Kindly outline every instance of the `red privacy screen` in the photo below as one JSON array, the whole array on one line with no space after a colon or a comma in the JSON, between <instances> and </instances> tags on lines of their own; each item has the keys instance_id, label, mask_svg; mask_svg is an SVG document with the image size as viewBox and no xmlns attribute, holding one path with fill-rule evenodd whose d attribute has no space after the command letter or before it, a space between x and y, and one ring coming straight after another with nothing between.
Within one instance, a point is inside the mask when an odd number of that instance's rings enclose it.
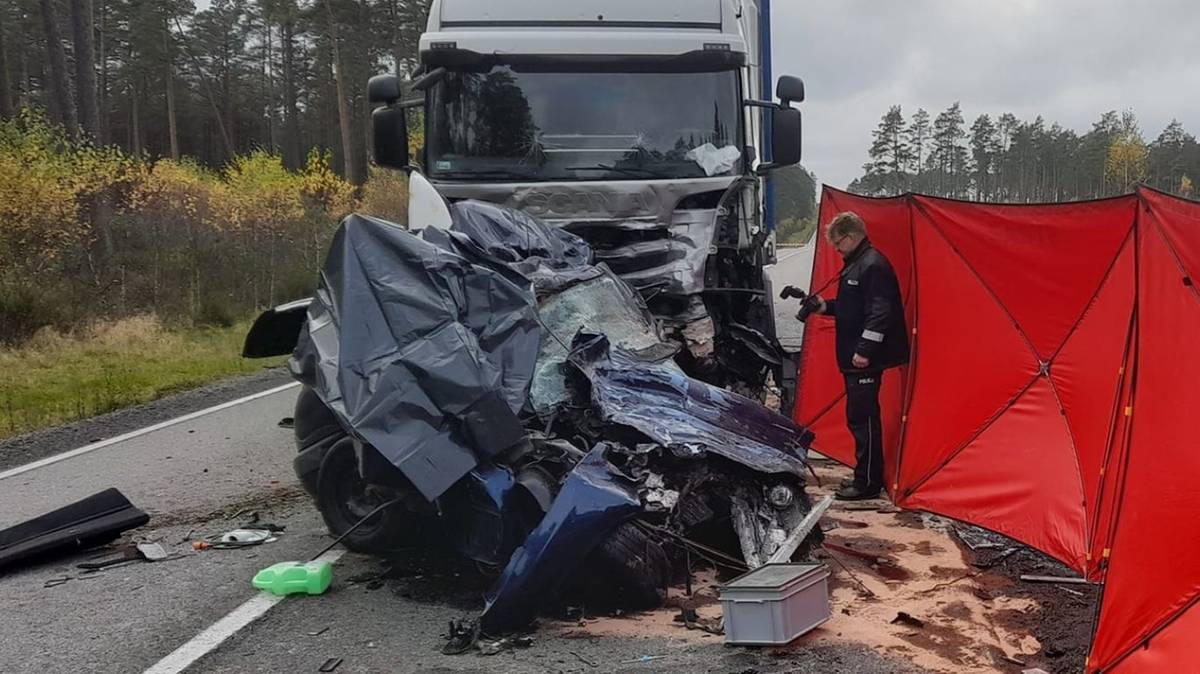
<instances>
[{"instance_id":1,"label":"red privacy screen","mask_svg":"<svg viewBox=\"0 0 1200 674\"><path fill-rule=\"evenodd\" d=\"M1189 671L1200 668L1200 640L1184 636L1200 633L1200 610L1191 611L1200 590L1200 564L1180 561L1200 559L1200 449L1189 431L1189 411L1200 406L1200 352L1190 345L1200 333L1200 295L1192 281L1200 266L1200 205L1148 190L1112 199L1053 205L990 205L908 195L889 199L864 198L825 187L819 217L822 228L840 211L855 211L866 221L872 242L890 259L898 274L914 351L910 365L887 372L881 389L887 486L897 505L941 514L997 531L1045 552L1106 587L1088 671ZM853 441L845 426L843 384L833 356L833 319L814 316L806 327L794 417L817 432L816 450L845 463L853 463ZM832 247L819 236L811 287L835 294L841 262Z\"/></svg>"}]
</instances>

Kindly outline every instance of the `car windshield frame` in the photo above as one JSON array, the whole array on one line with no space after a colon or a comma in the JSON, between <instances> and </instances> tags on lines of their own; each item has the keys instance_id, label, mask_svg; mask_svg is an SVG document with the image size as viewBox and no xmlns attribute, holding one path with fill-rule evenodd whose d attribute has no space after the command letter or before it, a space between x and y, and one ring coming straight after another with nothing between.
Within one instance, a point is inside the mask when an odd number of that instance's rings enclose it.
<instances>
[{"instance_id":1,"label":"car windshield frame","mask_svg":"<svg viewBox=\"0 0 1200 674\"><path fill-rule=\"evenodd\" d=\"M545 70L523 71L504 64L488 68L448 70L427 92L425 123L425 172L432 180L503 182L637 181L735 176L745 173L745 117L740 70L732 69L683 72ZM687 153L711 143L710 151L724 152L723 161L708 157L706 169ZM625 100L621 109L603 105L610 100ZM685 104L689 98L704 101L692 109Z\"/></svg>"}]
</instances>

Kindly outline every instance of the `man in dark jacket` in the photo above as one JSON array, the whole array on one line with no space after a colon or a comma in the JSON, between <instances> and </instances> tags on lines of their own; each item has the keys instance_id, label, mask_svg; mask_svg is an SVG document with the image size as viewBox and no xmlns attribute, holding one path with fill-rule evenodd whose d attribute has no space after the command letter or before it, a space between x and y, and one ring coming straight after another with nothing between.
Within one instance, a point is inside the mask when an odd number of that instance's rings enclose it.
<instances>
[{"instance_id":1,"label":"man in dark jacket","mask_svg":"<svg viewBox=\"0 0 1200 674\"><path fill-rule=\"evenodd\" d=\"M856 462L853 480L843 484L835 496L842 500L859 500L877 498L884 485L883 446L879 393L883 370L907 363L909 358L909 341L897 277L888 259L869 242L864 221L857 214L846 212L834 217L827 229L827 238L844 259L836 299L815 298L821 313L835 317L836 360L845 380L847 403L846 408L847 424L856 444Z\"/></svg>"}]
</instances>

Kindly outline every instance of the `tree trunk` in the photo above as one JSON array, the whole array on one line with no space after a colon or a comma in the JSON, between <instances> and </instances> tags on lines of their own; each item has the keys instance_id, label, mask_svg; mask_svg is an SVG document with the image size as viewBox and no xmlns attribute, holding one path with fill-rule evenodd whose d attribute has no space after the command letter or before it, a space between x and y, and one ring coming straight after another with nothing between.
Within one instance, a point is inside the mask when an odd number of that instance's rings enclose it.
<instances>
[{"instance_id":1,"label":"tree trunk","mask_svg":"<svg viewBox=\"0 0 1200 674\"><path fill-rule=\"evenodd\" d=\"M17 108L22 109L29 106L29 74L27 52L25 49L19 49L19 65L17 95Z\"/></svg>"},{"instance_id":2,"label":"tree trunk","mask_svg":"<svg viewBox=\"0 0 1200 674\"><path fill-rule=\"evenodd\" d=\"M361 185L363 181L359 173L355 155L352 126L353 122L345 90L344 79L344 65L340 55L338 31L329 0L325 0L324 4L328 15L335 79L340 131L343 154L343 164L346 180L354 185Z\"/></svg>"},{"instance_id":3,"label":"tree trunk","mask_svg":"<svg viewBox=\"0 0 1200 674\"><path fill-rule=\"evenodd\" d=\"M277 146L275 132L274 82L272 70L273 52L273 35L270 22L264 22L265 46L264 71L264 83L267 127L267 144L273 154L277 151Z\"/></svg>"},{"instance_id":4,"label":"tree trunk","mask_svg":"<svg viewBox=\"0 0 1200 674\"><path fill-rule=\"evenodd\" d=\"M140 125L139 96L139 90L134 82L130 87L130 102L131 118L130 123L129 142L131 153L135 155L140 155L142 150Z\"/></svg>"},{"instance_id":5,"label":"tree trunk","mask_svg":"<svg viewBox=\"0 0 1200 674\"><path fill-rule=\"evenodd\" d=\"M229 146L227 149L227 160L232 160L235 154L233 97L232 94L230 72L231 68L227 62L223 70L221 82L222 110L222 126L229 138Z\"/></svg>"},{"instance_id":6,"label":"tree trunk","mask_svg":"<svg viewBox=\"0 0 1200 674\"><path fill-rule=\"evenodd\" d=\"M270 23L264 25L266 37L266 140L272 152L278 152L278 143L276 143L275 126L275 36Z\"/></svg>"},{"instance_id":7,"label":"tree trunk","mask_svg":"<svg viewBox=\"0 0 1200 674\"><path fill-rule=\"evenodd\" d=\"M227 159L231 159L234 155L233 142L215 99L211 84L207 78L199 61L189 47L185 36L180 42L196 70L198 79L200 79L213 112L220 132ZM179 33L183 35L182 25L176 17L176 26Z\"/></svg>"},{"instance_id":8,"label":"tree trunk","mask_svg":"<svg viewBox=\"0 0 1200 674\"><path fill-rule=\"evenodd\" d=\"M101 0L100 7L99 50L99 59L100 79L98 95L99 120L100 124L99 139L101 145L108 145L111 140L111 121L109 111L109 98L108 43L107 35L108 25L108 9L107 0Z\"/></svg>"},{"instance_id":9,"label":"tree trunk","mask_svg":"<svg viewBox=\"0 0 1200 674\"><path fill-rule=\"evenodd\" d=\"M180 154L177 121L176 101L173 80L173 65L172 61L169 28L166 17L164 16L163 36L164 40L165 68L165 78L170 155L173 160L180 160Z\"/></svg>"},{"instance_id":10,"label":"tree trunk","mask_svg":"<svg viewBox=\"0 0 1200 674\"><path fill-rule=\"evenodd\" d=\"M78 138L78 118L74 102L71 96L68 82L66 62L59 25L55 13L53 0L40 0L40 6L44 33L46 40L48 62L50 70L50 87L47 92L57 103L58 121L64 125L72 138Z\"/></svg>"},{"instance_id":11,"label":"tree trunk","mask_svg":"<svg viewBox=\"0 0 1200 674\"><path fill-rule=\"evenodd\" d=\"M8 44L5 38L5 26L0 24L0 117L10 118L14 112L9 64L7 56Z\"/></svg>"},{"instance_id":12,"label":"tree trunk","mask_svg":"<svg viewBox=\"0 0 1200 674\"><path fill-rule=\"evenodd\" d=\"M282 26L282 56L283 60L284 92L285 136L283 145L284 149L285 165L292 170L300 168L304 162L299 127L294 61L294 45L293 40L294 24L290 17Z\"/></svg>"},{"instance_id":13,"label":"tree trunk","mask_svg":"<svg viewBox=\"0 0 1200 674\"><path fill-rule=\"evenodd\" d=\"M92 0L71 0L71 19L74 49L76 96L78 103L78 113L81 130L94 140L99 135L99 115L94 65L95 61L93 6Z\"/></svg>"}]
</instances>

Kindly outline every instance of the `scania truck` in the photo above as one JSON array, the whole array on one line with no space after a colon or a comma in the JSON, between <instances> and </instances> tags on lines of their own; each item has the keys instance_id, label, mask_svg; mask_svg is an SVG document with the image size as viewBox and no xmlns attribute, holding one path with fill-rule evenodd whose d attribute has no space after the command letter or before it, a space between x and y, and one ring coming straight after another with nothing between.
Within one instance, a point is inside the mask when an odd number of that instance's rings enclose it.
<instances>
[{"instance_id":1,"label":"scania truck","mask_svg":"<svg viewBox=\"0 0 1200 674\"><path fill-rule=\"evenodd\" d=\"M408 83L391 74L370 81L376 163L413 172L412 200L418 202L432 190L449 202L474 198L520 209L581 236L591 245L598 259L636 288L669 337L682 345L677 361L691 376L761 399L771 378L780 386L785 410L791 399L789 366L776 340L770 288L763 267L775 261L775 245L769 173L800 160L801 114L793 105L804 99L802 80L787 76L771 81L769 0L433 0L426 31L419 41L419 68ZM423 110L424 144L410 157L409 127ZM776 101L762 100L774 83Z\"/></svg>"}]
</instances>

